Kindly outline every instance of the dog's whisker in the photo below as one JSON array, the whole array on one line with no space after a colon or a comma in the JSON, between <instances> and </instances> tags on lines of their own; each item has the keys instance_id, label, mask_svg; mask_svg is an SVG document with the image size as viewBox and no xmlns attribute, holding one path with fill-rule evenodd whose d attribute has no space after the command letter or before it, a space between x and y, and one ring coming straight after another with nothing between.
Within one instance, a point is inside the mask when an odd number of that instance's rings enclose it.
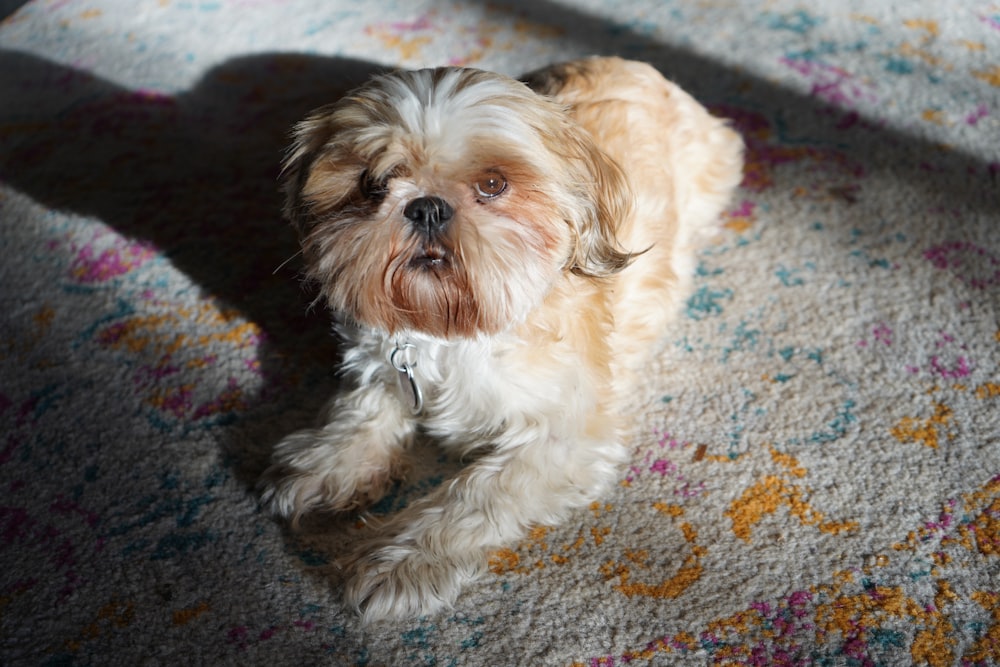
<instances>
[{"instance_id":1,"label":"dog's whisker","mask_svg":"<svg viewBox=\"0 0 1000 667\"><path fill-rule=\"evenodd\" d=\"M279 271L292 261L303 253L301 247L298 251L289 257L280 264L272 271L272 275L276 275Z\"/></svg>"}]
</instances>

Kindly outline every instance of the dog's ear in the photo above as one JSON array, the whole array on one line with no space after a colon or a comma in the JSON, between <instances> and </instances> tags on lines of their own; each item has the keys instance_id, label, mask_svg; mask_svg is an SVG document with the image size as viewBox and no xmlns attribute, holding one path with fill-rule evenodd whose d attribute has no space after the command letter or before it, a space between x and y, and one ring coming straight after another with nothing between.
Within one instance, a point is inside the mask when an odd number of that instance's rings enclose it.
<instances>
[{"instance_id":1,"label":"dog's ear","mask_svg":"<svg viewBox=\"0 0 1000 667\"><path fill-rule=\"evenodd\" d=\"M575 228L576 240L569 267L576 274L596 277L607 276L623 269L631 263L636 251L642 253L643 249L621 249L617 236L617 229L632 215L634 197L625 174L615 161L600 149L581 127L578 131L576 161L580 169L578 185L583 188L582 195L585 200L579 208L576 220L571 221Z\"/></svg>"},{"instance_id":2,"label":"dog's ear","mask_svg":"<svg viewBox=\"0 0 1000 667\"><path fill-rule=\"evenodd\" d=\"M305 233L313 216L312 207L307 200L306 193L314 165L336 132L331 116L333 109L333 105L315 110L304 120L295 125L292 132L292 142L287 151L281 168L281 189L285 196L284 209L285 217L293 224L300 236Z\"/></svg>"},{"instance_id":3,"label":"dog's ear","mask_svg":"<svg viewBox=\"0 0 1000 667\"><path fill-rule=\"evenodd\" d=\"M583 198L572 224L577 237L569 268L576 274L599 277L612 274L628 266L635 254L640 253L645 249L622 249L617 238L617 231L622 223L631 216L634 205L634 198L624 172L614 160L599 148L589 132L572 122L565 130L559 148L570 153L567 157L576 167L576 186L583 189L578 194ZM584 88L591 68L586 61L553 65L537 70L522 77L522 81L538 94L548 98L555 98L570 81L583 82Z\"/></svg>"}]
</instances>

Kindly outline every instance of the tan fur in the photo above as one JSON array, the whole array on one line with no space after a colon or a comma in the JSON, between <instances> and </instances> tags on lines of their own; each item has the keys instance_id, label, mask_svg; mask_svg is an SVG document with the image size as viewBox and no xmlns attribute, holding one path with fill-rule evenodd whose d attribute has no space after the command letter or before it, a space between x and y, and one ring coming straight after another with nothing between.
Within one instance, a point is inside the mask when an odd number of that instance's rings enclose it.
<instances>
[{"instance_id":1,"label":"tan fur","mask_svg":"<svg viewBox=\"0 0 1000 667\"><path fill-rule=\"evenodd\" d=\"M697 102L647 64L615 58L596 58L552 67L528 77L534 87L567 105L571 116L590 132L599 148L624 168L637 203L631 216L619 220L615 232L619 243L629 250L646 250L629 269L616 275L607 286L613 292L616 359L622 368L639 367L654 351L687 294L693 270L693 252L715 233L718 215L742 177L742 139L721 120L711 117Z\"/></svg>"}]
</instances>

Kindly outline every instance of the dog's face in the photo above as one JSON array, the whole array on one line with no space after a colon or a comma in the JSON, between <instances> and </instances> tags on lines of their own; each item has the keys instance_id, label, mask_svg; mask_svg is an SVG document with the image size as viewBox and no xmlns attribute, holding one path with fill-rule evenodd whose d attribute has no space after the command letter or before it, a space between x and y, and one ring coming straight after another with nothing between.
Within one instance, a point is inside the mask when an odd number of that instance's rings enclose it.
<instances>
[{"instance_id":1,"label":"dog's face","mask_svg":"<svg viewBox=\"0 0 1000 667\"><path fill-rule=\"evenodd\" d=\"M334 105L318 111L297 126L285 170L286 213L299 231L309 277L317 281L331 308L363 325L392 333L410 330L447 338L495 334L523 320L565 271L600 277L625 267L629 257L617 247L613 230L632 204L623 173L555 103L510 78L477 70L444 68L382 75Z\"/></svg>"}]
</instances>

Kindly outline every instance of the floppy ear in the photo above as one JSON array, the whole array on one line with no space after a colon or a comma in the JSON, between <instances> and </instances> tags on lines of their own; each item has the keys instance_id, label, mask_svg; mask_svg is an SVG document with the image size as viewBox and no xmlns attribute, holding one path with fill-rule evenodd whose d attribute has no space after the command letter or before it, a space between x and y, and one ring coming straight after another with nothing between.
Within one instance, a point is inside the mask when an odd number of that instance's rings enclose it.
<instances>
[{"instance_id":1,"label":"floppy ear","mask_svg":"<svg viewBox=\"0 0 1000 667\"><path fill-rule=\"evenodd\" d=\"M292 142L287 151L281 170L281 188L285 196L284 215L294 225L301 238L307 230L312 216L311 205L306 201L305 192L314 163L335 132L330 116L333 105L315 110L304 120L295 125L292 132Z\"/></svg>"},{"instance_id":2,"label":"floppy ear","mask_svg":"<svg viewBox=\"0 0 1000 667\"><path fill-rule=\"evenodd\" d=\"M586 199L577 210L578 219L571 221L575 225L576 240L569 268L575 274L596 277L607 276L623 269L630 264L637 251L641 253L645 249L623 249L619 244L616 231L632 214L634 203L633 195L623 170L586 135L579 137L576 143L578 153L576 161L581 170L578 183L583 189L582 196ZM579 129L579 135L585 135L585 130Z\"/></svg>"}]
</instances>

